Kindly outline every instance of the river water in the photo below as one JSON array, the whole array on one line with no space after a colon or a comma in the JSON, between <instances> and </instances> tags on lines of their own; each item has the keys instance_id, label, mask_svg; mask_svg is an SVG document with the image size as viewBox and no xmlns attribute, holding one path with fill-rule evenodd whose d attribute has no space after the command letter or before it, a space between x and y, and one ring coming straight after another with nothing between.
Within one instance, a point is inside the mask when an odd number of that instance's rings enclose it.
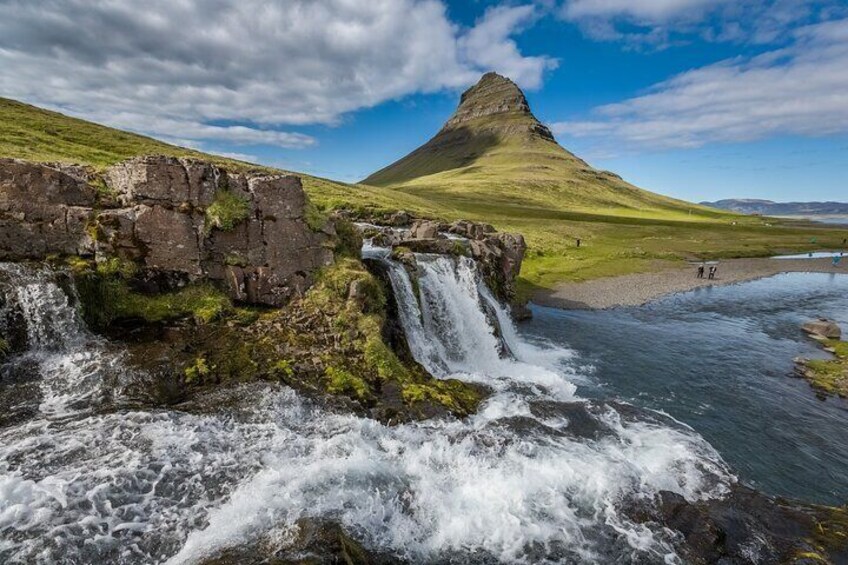
<instances>
[{"instance_id":1,"label":"river water","mask_svg":"<svg viewBox=\"0 0 848 565\"><path fill-rule=\"evenodd\" d=\"M818 316L830 317L848 329L848 276L819 273L791 273L742 284L702 289L662 299L647 306L600 311L566 311L534 307L534 319L523 328L537 338L567 345L577 351L575 366L590 376L579 392L593 398L624 398L640 406L660 410L692 426L712 444L743 480L768 493L799 498L807 501L842 505L848 496L848 402L836 399L818 400L805 380L791 378L795 356L826 357L815 342L806 337L799 325Z\"/></svg>"},{"instance_id":2,"label":"river water","mask_svg":"<svg viewBox=\"0 0 848 565\"><path fill-rule=\"evenodd\" d=\"M837 474L815 488L789 479L798 468L818 457L818 468L841 465L844 455L834 444L830 458L823 456L835 439L819 420L834 428L845 414L829 402L822 413L803 383L783 377L794 352L815 353L797 334L797 323L830 303L820 295L846 296L844 282L824 279L815 284L789 278L787 291L772 281L735 287L737 294L674 298L641 311L566 313L538 309L535 321L518 331L479 279L471 260L418 255L419 284L381 249L371 249L371 256L387 265L413 355L435 375L482 383L493 392L477 414L463 421L438 420L387 427L377 422L320 408L285 387L258 384L217 391L202 410L143 409L125 400L125 391L139 378L124 366L121 349L90 334L74 311L72 294L48 271L2 264L5 312L26 325L28 350L0 367L0 404L5 417L0 425L0 563L199 563L223 549L253 543L275 551L292 543L300 517L326 518L338 522L368 547L419 563L560 562L677 563L673 538L667 530L633 523L621 509L634 499L649 501L661 490L674 491L691 501L722 496L740 473L766 488L812 499L836 497ZM794 443L781 445L782 459L756 445L757 418L778 426ZM734 361L740 349L753 350L752 335L772 353L755 358L766 370L743 371L754 356ZM775 423L775 416L751 414L761 409L796 416L798 406L805 407L805 426ZM713 366L696 382L679 358ZM805 460L791 452L817 434L821 441ZM708 375L736 367L746 377L723 375L724 386L710 385ZM769 463L788 479L766 484ZM738 453L754 449L760 454L747 459ZM772 408L764 391L773 391Z\"/></svg>"}]
</instances>

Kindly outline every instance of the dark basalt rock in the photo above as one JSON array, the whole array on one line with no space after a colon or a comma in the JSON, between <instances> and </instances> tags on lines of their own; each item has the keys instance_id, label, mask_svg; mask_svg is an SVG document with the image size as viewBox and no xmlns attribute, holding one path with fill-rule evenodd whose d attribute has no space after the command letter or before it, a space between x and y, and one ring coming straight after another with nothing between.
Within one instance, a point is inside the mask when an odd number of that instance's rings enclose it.
<instances>
[{"instance_id":1,"label":"dark basalt rock","mask_svg":"<svg viewBox=\"0 0 848 565\"><path fill-rule=\"evenodd\" d=\"M378 565L399 564L405 563L397 557L367 550L344 530L341 526L334 522L306 518L298 520L295 526L296 530L295 540L287 547L278 550L260 542L234 549L230 549L211 559L204 561L202 565L287 565L302 564Z\"/></svg>"},{"instance_id":2,"label":"dark basalt rock","mask_svg":"<svg viewBox=\"0 0 848 565\"><path fill-rule=\"evenodd\" d=\"M526 242L521 234L498 233L492 225L460 220L447 224L433 220L417 219L412 224L408 237L401 237L401 232L386 227L378 233L369 234L373 239L375 245L395 248L404 252L397 251L393 257L398 260L403 260L403 253L410 252L469 256L477 262L481 274L498 299L506 303L513 303L516 295L514 284L519 274L526 250ZM385 216L366 219L378 225L385 222ZM530 317L529 309L519 310L519 317L525 319ZM444 232L460 236L462 239L449 239L443 236Z\"/></svg>"},{"instance_id":3,"label":"dark basalt rock","mask_svg":"<svg viewBox=\"0 0 848 565\"><path fill-rule=\"evenodd\" d=\"M845 563L848 558L848 514L845 509L814 506L772 498L743 486L735 485L729 494L723 498L692 502L675 493L664 491L650 504L634 503L626 512L636 521L658 523L679 533L681 538L678 550L686 563L700 564L719 563L728 565L762 563Z\"/></svg>"},{"instance_id":4,"label":"dark basalt rock","mask_svg":"<svg viewBox=\"0 0 848 565\"><path fill-rule=\"evenodd\" d=\"M288 175L233 174L205 161L146 155L108 168L101 178L78 167L61 167L0 158L0 260L43 259L49 255L76 255L96 257L98 261L116 257L139 265L139 286L158 291L171 290L197 280L212 280L227 290L231 298L245 303L280 306L310 286L314 271L333 262L331 244L334 232L331 226L318 232L311 230L305 219L307 200L299 178ZM230 219L232 226L211 225L207 213L224 192L244 213ZM103 189L99 193L94 185L99 183Z\"/></svg>"}]
</instances>

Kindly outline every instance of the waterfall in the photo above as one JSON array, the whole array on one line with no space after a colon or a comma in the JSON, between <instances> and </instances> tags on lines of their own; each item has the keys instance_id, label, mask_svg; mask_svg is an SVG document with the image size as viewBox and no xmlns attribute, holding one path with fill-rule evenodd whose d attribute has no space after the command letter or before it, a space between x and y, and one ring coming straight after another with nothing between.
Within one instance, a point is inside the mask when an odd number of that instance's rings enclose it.
<instances>
[{"instance_id":1,"label":"waterfall","mask_svg":"<svg viewBox=\"0 0 848 565\"><path fill-rule=\"evenodd\" d=\"M567 349L524 341L469 259L416 255L416 279L384 249L365 246L364 254L385 264L413 356L436 376L483 383L491 392L477 413L464 420L445 418L388 427L370 419L323 409L281 385L253 383L213 391L204 396L203 411L98 405L107 375L123 372L120 355L86 330L52 271L3 265L5 307L25 322L29 350L10 359L2 369L17 366L31 370L40 390L39 412L25 422L0 428L0 563L202 563L228 547L285 548L297 535L300 518L324 518L338 522L369 548L415 563L563 562L676 563L673 534L662 528L632 522L619 508L633 499L649 501L661 490L675 491L690 501L722 494L733 479L716 452L697 434L655 414L621 415L613 406L579 399Z\"/></svg>"},{"instance_id":2,"label":"waterfall","mask_svg":"<svg viewBox=\"0 0 848 565\"><path fill-rule=\"evenodd\" d=\"M29 370L33 364L39 376L40 412L56 416L63 416L69 411L91 408L99 396L104 372L117 363L117 357L108 353L106 344L89 332L71 298L57 283L57 274L47 267L0 263L0 276L6 289L4 303L0 316L7 332L11 332L15 324L22 325L26 339L26 353L12 358L2 370L6 372Z\"/></svg>"},{"instance_id":3,"label":"waterfall","mask_svg":"<svg viewBox=\"0 0 848 565\"><path fill-rule=\"evenodd\" d=\"M506 308L496 300L481 278L474 261L470 258L420 253L415 254L417 276L415 282L405 266L391 258L390 250L366 244L363 251L364 257L379 261L387 269L400 319L413 357L433 375L440 378L457 377L482 383L497 389L514 388L517 378L522 383L540 386L557 399L571 399L576 389L572 383L562 378L563 362L571 356L571 352L555 346L538 348L521 339Z\"/></svg>"}]
</instances>

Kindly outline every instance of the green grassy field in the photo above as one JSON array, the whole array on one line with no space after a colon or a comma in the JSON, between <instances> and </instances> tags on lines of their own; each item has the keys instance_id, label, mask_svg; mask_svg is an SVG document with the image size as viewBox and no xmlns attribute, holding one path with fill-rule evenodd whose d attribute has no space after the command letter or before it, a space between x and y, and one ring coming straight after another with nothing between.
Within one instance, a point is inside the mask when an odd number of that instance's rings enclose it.
<instances>
[{"instance_id":1,"label":"green grassy field","mask_svg":"<svg viewBox=\"0 0 848 565\"><path fill-rule=\"evenodd\" d=\"M584 192L594 192L593 201L564 200L557 179L549 169L534 179L526 171L535 165L520 141L490 147L494 151L469 166L471 171L448 170L436 176L440 183L431 186L432 179L413 179L395 186L372 186L342 183L301 174L310 199L323 209L346 208L391 211L402 209L424 216L447 220L466 219L491 223L500 230L524 233L530 247L522 272L521 288L530 293L535 287L550 288L562 281L573 281L650 270L674 264L689 258L713 258L763 256L779 253L838 247L848 231L824 228L814 224L749 217L720 212L626 187L631 198L616 203L597 196L609 189L616 193L617 177L599 172L608 184L600 188L589 181L592 173L565 179L569 186L589 183ZM271 169L202 153L0 98L0 156L47 162L79 163L101 168L133 156L153 153L209 159L231 169ZM578 169L586 165L560 148L560 157ZM540 149L542 162L546 152L556 152L557 145ZM523 163L516 163L516 152L525 155ZM574 243L578 236L584 243L578 250ZM466 183L453 179L465 176Z\"/></svg>"}]
</instances>

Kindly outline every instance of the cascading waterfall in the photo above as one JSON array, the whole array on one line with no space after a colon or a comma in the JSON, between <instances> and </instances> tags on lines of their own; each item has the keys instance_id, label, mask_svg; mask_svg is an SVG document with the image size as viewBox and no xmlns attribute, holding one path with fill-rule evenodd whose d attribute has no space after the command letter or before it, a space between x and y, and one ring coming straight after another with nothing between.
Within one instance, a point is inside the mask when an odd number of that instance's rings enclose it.
<instances>
[{"instance_id":1,"label":"cascading waterfall","mask_svg":"<svg viewBox=\"0 0 848 565\"><path fill-rule=\"evenodd\" d=\"M76 409L90 408L101 391L100 383L103 377L117 362L117 357L107 351L106 344L91 334L86 328L70 298L57 282L56 275L49 268L0 263L0 271L9 290L4 302L4 311L0 315L5 321L16 314L25 328L27 352L14 360L6 370L15 370L16 366L35 364L40 377L39 386L41 396L39 410L43 413L58 417Z\"/></svg>"},{"instance_id":2,"label":"cascading waterfall","mask_svg":"<svg viewBox=\"0 0 848 565\"><path fill-rule=\"evenodd\" d=\"M477 414L464 420L434 420L388 427L372 420L324 410L302 400L290 389L258 384L213 393L223 399L217 412L198 415L173 410L80 412L56 422L45 415L0 430L0 561L26 563L197 563L221 550L242 544L281 549L295 536L297 520L309 516L337 521L367 546L415 562L677 562L669 532L633 523L617 510L629 498L649 499L661 490L675 491L690 500L721 495L733 479L714 450L693 432L655 414L624 415L612 406L578 399L567 351L523 341L505 312L480 281L472 261L418 255L418 284L382 249L366 248L365 253L386 263L410 347L417 360L438 377L462 378L486 384L493 392ZM43 315L56 301L36 300ZM71 360L64 368L67 380L75 380ZM493 309L500 328L494 328L486 309ZM47 368L40 364L41 379L52 379ZM87 335L72 341L89 344ZM504 355L501 338L512 355Z\"/></svg>"}]
</instances>

